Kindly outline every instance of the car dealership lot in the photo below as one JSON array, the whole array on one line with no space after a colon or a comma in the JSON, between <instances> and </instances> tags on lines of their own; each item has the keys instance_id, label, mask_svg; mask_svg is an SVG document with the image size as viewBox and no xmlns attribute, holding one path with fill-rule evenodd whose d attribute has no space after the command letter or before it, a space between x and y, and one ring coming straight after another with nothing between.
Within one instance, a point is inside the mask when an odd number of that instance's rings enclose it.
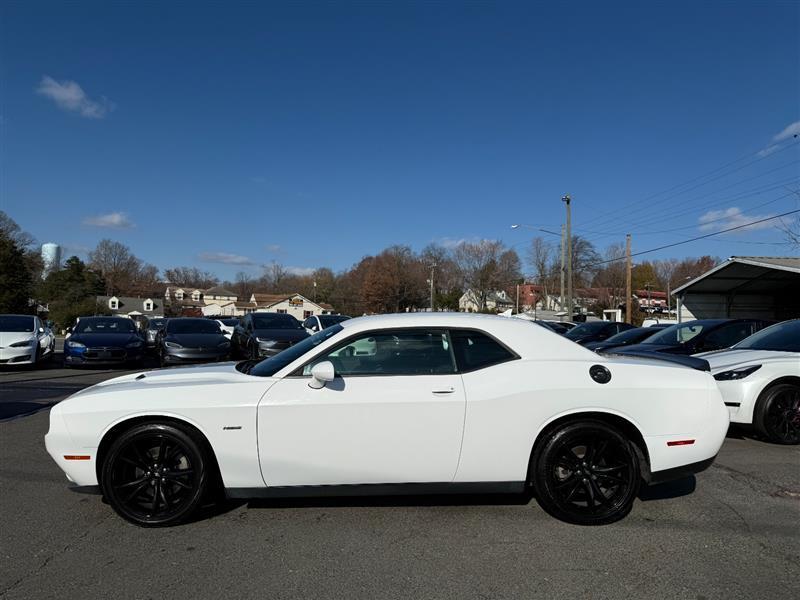
<instances>
[{"instance_id":1,"label":"car dealership lot","mask_svg":"<svg viewBox=\"0 0 800 600\"><path fill-rule=\"evenodd\" d=\"M657 597L674 598L789 597L795 595L800 566L800 447L780 447L732 432L713 467L691 479L645 490L628 518L610 526L590 528L566 525L545 514L533 499L498 496L415 497L264 501L229 505L213 517L175 528L144 530L123 522L98 496L71 492L63 475L45 452L42 438L47 428L47 407L77 389L125 372L120 370L63 370L54 365L44 370L0 372L0 417L13 416L0 423L0 509L3 521L0 539L0 598L97 597L144 598L252 597L487 598Z\"/></svg>"}]
</instances>

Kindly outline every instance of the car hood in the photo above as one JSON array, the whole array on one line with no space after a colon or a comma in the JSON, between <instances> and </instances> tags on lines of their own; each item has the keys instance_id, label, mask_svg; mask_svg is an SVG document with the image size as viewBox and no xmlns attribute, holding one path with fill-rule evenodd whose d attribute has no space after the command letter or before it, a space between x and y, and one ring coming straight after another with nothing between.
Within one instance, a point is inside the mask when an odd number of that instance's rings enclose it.
<instances>
[{"instance_id":1,"label":"car hood","mask_svg":"<svg viewBox=\"0 0 800 600\"><path fill-rule=\"evenodd\" d=\"M265 382L265 391L273 380L266 378L256 378L237 371L235 362L227 362L213 365L163 369L129 374L107 380L73 394L70 398L108 392L146 390L156 387L172 387L195 386L222 384L246 383L258 380Z\"/></svg>"},{"instance_id":2,"label":"car hood","mask_svg":"<svg viewBox=\"0 0 800 600\"><path fill-rule=\"evenodd\" d=\"M594 351L603 350L624 346L626 344L618 343L608 343L605 341L595 341L593 342L588 342L583 344L586 348Z\"/></svg>"},{"instance_id":3,"label":"car hood","mask_svg":"<svg viewBox=\"0 0 800 600\"><path fill-rule=\"evenodd\" d=\"M780 361L791 360L797 361L800 365L800 354L792 352L741 349L741 350L732 349L722 351L702 353L693 355L694 357L702 358L708 362L714 372L738 367L756 363L760 364Z\"/></svg>"},{"instance_id":4,"label":"car hood","mask_svg":"<svg viewBox=\"0 0 800 600\"><path fill-rule=\"evenodd\" d=\"M135 334L129 333L73 333L68 340L71 342L78 342L90 347L123 347L127 344L136 341L141 341L141 338Z\"/></svg>"},{"instance_id":5,"label":"car hood","mask_svg":"<svg viewBox=\"0 0 800 600\"><path fill-rule=\"evenodd\" d=\"M256 329L254 332L255 337L278 341L290 341L294 342L304 339L308 336L308 332L304 329Z\"/></svg>"},{"instance_id":6,"label":"car hood","mask_svg":"<svg viewBox=\"0 0 800 600\"><path fill-rule=\"evenodd\" d=\"M179 344L186 347L193 348L201 347L210 348L214 348L228 340L223 334L209 334L187 333L185 334L170 334L166 336L165 340Z\"/></svg>"},{"instance_id":7,"label":"car hood","mask_svg":"<svg viewBox=\"0 0 800 600\"><path fill-rule=\"evenodd\" d=\"M0 332L0 347L7 347L14 343L28 340L37 339L33 332Z\"/></svg>"}]
</instances>

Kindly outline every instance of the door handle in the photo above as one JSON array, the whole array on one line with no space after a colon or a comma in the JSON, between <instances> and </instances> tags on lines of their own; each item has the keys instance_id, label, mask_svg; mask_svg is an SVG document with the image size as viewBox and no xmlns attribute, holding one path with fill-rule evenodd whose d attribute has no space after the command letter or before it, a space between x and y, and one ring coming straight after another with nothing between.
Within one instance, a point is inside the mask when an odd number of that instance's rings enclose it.
<instances>
[{"instance_id":1,"label":"door handle","mask_svg":"<svg viewBox=\"0 0 800 600\"><path fill-rule=\"evenodd\" d=\"M434 390L433 389L432 393L437 395L441 395L454 393L455 389L452 387L448 387L450 388L446 388Z\"/></svg>"}]
</instances>

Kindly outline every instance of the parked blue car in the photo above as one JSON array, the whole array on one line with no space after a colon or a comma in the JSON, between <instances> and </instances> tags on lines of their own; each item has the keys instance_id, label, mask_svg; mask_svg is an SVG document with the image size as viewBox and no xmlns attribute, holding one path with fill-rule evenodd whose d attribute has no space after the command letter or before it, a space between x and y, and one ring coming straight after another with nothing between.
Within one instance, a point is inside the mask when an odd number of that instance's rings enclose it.
<instances>
[{"instance_id":1,"label":"parked blue car","mask_svg":"<svg viewBox=\"0 0 800 600\"><path fill-rule=\"evenodd\" d=\"M141 364L144 358L145 342L131 319L122 317L81 317L64 345L64 366L121 364L130 363Z\"/></svg>"}]
</instances>

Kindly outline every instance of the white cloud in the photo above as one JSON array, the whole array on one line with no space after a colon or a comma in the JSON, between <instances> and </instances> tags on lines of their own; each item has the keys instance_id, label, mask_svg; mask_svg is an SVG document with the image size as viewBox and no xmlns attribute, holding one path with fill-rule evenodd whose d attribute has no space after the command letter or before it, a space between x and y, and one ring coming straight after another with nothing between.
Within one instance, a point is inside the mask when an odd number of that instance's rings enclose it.
<instances>
[{"instance_id":1,"label":"white cloud","mask_svg":"<svg viewBox=\"0 0 800 600\"><path fill-rule=\"evenodd\" d=\"M795 121L787 126L779 133L774 136L772 140L774 142L779 142L800 135L800 121Z\"/></svg>"},{"instance_id":2,"label":"white cloud","mask_svg":"<svg viewBox=\"0 0 800 600\"><path fill-rule=\"evenodd\" d=\"M253 265L256 263L246 256L245 256L221 252L203 252L198 255L199 259L206 262L234 265Z\"/></svg>"},{"instance_id":3,"label":"white cloud","mask_svg":"<svg viewBox=\"0 0 800 600\"><path fill-rule=\"evenodd\" d=\"M285 268L286 272L293 275L304 276L312 275L316 269L309 267L305 267L287 266Z\"/></svg>"},{"instance_id":4,"label":"white cloud","mask_svg":"<svg viewBox=\"0 0 800 600\"><path fill-rule=\"evenodd\" d=\"M86 118L101 119L114 110L115 105L103 96L99 100L91 100L77 82L68 80L59 82L45 74L35 92L54 101L59 108L69 112L75 112Z\"/></svg>"},{"instance_id":5,"label":"white cloud","mask_svg":"<svg viewBox=\"0 0 800 600\"><path fill-rule=\"evenodd\" d=\"M114 212L85 218L84 219L82 224L95 227L121 229L132 228L136 225L128 217L126 213L120 212Z\"/></svg>"},{"instance_id":6,"label":"white cloud","mask_svg":"<svg viewBox=\"0 0 800 600\"><path fill-rule=\"evenodd\" d=\"M776 151L780 148L780 144L773 144L761 150L757 153L759 157L764 157L768 156Z\"/></svg>"},{"instance_id":7,"label":"white cloud","mask_svg":"<svg viewBox=\"0 0 800 600\"><path fill-rule=\"evenodd\" d=\"M767 218L773 215L748 215L744 213L737 207L732 207L727 209L710 211L699 217L698 221L700 231L711 231L722 230L744 225L747 223ZM767 229L775 226L773 222L767 221L741 229L748 230Z\"/></svg>"},{"instance_id":8,"label":"white cloud","mask_svg":"<svg viewBox=\"0 0 800 600\"><path fill-rule=\"evenodd\" d=\"M447 249L454 249L460 245L464 243L478 243L483 240L478 237L474 236L469 238L459 238L443 237L433 241L435 243Z\"/></svg>"},{"instance_id":9,"label":"white cloud","mask_svg":"<svg viewBox=\"0 0 800 600\"><path fill-rule=\"evenodd\" d=\"M265 246L265 248L268 252L273 254L280 253L282 249L280 245L278 244L269 244Z\"/></svg>"}]
</instances>

